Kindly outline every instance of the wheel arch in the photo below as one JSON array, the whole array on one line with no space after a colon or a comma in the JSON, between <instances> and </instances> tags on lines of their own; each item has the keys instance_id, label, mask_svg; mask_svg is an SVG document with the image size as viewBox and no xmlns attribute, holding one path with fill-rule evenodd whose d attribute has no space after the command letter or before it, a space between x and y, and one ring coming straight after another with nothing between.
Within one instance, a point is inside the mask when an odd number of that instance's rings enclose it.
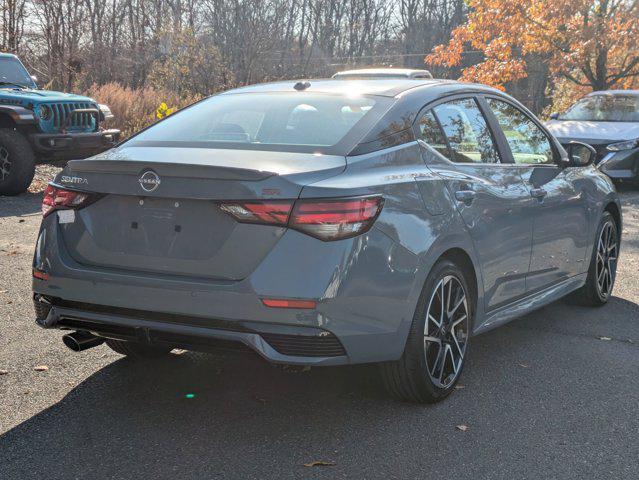
<instances>
[{"instance_id":1,"label":"wheel arch","mask_svg":"<svg viewBox=\"0 0 639 480\"><path fill-rule=\"evenodd\" d=\"M1 110L0 111L0 128L15 128L17 125L13 119L8 113Z\"/></svg>"},{"instance_id":2,"label":"wheel arch","mask_svg":"<svg viewBox=\"0 0 639 480\"><path fill-rule=\"evenodd\" d=\"M18 126L31 125L37 124L37 120L33 111L18 105L0 105L0 118L2 118L2 122L10 122L9 126L4 128L10 128Z\"/></svg>"},{"instance_id":3,"label":"wheel arch","mask_svg":"<svg viewBox=\"0 0 639 480\"><path fill-rule=\"evenodd\" d=\"M472 241L462 229L455 233L439 238L431 248L421 256L420 265L416 274L413 288L411 306L417 308L424 285L435 264L442 258L448 259L467 272L467 279L473 300L473 311L474 317L472 326L473 330L482 322L484 317L483 302L483 284L481 267L475 255ZM404 326L407 336L409 324ZM411 314L409 325L413 319Z\"/></svg>"},{"instance_id":4,"label":"wheel arch","mask_svg":"<svg viewBox=\"0 0 639 480\"><path fill-rule=\"evenodd\" d=\"M462 248L458 247L454 247L447 250L440 256L438 260L443 258L449 260L458 266L468 275L467 279L471 290L471 294L473 302L473 311L477 312L478 292L478 278L475 266L470 255Z\"/></svg>"},{"instance_id":5,"label":"wheel arch","mask_svg":"<svg viewBox=\"0 0 639 480\"><path fill-rule=\"evenodd\" d=\"M617 231L619 232L619 235L621 235L622 221L621 212L619 207L616 202L611 201L605 206L604 211L608 212L612 215L614 220L617 227Z\"/></svg>"}]
</instances>

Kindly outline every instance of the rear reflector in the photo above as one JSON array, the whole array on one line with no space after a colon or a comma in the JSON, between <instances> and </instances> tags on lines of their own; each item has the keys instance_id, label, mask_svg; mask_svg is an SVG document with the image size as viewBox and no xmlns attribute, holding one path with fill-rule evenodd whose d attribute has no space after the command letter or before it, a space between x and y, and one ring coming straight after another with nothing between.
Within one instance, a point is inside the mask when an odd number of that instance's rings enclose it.
<instances>
[{"instance_id":1,"label":"rear reflector","mask_svg":"<svg viewBox=\"0 0 639 480\"><path fill-rule=\"evenodd\" d=\"M45 272L38 270L34 268L33 271L33 277L37 278L41 280L45 280L45 281L49 279L49 274Z\"/></svg>"},{"instance_id":2,"label":"rear reflector","mask_svg":"<svg viewBox=\"0 0 639 480\"><path fill-rule=\"evenodd\" d=\"M262 302L265 306L273 308L282 308L305 309L314 309L316 306L316 302L311 300L300 300L278 299L262 299Z\"/></svg>"},{"instance_id":3,"label":"rear reflector","mask_svg":"<svg viewBox=\"0 0 639 480\"><path fill-rule=\"evenodd\" d=\"M88 204L91 199L90 195L85 193L59 188L49 184L45 190L42 205L42 213L44 217L55 210L66 209L75 209L80 208Z\"/></svg>"},{"instance_id":4,"label":"rear reflector","mask_svg":"<svg viewBox=\"0 0 639 480\"><path fill-rule=\"evenodd\" d=\"M231 215L238 221L242 223L255 223L289 227L325 241L337 240L357 236L369 230L381 211L383 204L383 198L379 196L327 199L304 199L280 201L244 202L222 203L220 208Z\"/></svg>"}]
</instances>

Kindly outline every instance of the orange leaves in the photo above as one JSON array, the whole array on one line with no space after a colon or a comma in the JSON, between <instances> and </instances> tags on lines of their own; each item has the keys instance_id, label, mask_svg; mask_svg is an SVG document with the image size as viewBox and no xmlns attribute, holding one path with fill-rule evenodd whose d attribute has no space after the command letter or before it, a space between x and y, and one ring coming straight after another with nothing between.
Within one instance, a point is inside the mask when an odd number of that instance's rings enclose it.
<instances>
[{"instance_id":1,"label":"orange leaves","mask_svg":"<svg viewBox=\"0 0 639 480\"><path fill-rule=\"evenodd\" d=\"M449 44L437 46L425 59L426 63L451 67L465 64L465 52L476 50L483 54L484 60L463 69L462 78L498 86L527 77L525 56L531 54L544 58L548 65L552 76L556 78L567 76L579 82L595 86L621 84L627 84L627 78L635 78L639 70L639 64L633 65L633 60L639 58L639 46L636 39L639 35L639 2L612 2L603 0L468 0L469 11L466 23L454 30Z\"/></svg>"}]
</instances>

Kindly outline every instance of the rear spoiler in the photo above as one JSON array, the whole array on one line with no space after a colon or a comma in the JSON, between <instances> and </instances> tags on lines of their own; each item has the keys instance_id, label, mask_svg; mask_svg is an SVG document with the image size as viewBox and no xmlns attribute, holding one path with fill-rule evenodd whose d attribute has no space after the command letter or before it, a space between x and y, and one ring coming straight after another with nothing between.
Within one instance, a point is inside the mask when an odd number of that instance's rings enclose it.
<instances>
[{"instance_id":1,"label":"rear spoiler","mask_svg":"<svg viewBox=\"0 0 639 480\"><path fill-rule=\"evenodd\" d=\"M191 177L207 179L246 181L259 181L276 175L276 173L251 169L224 166L201 164L189 164L174 162L164 162L129 160L121 160L87 159L85 160L73 160L68 162L69 174L80 173L92 173L138 175L145 170L153 170L159 175L165 177Z\"/></svg>"}]
</instances>

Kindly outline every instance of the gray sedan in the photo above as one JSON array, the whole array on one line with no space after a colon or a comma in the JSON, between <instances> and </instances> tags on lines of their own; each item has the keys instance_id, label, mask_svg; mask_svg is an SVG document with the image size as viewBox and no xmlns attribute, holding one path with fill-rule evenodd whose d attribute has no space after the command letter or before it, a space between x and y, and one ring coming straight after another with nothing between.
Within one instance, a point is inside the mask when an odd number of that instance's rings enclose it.
<instances>
[{"instance_id":1,"label":"gray sedan","mask_svg":"<svg viewBox=\"0 0 639 480\"><path fill-rule=\"evenodd\" d=\"M470 338L569 294L582 303L599 307L609 300L614 285L622 221L619 200L611 181L594 167L591 147L571 142L567 152L539 121L515 99L486 86L428 79L326 80L258 84L212 96L161 121L111 150L90 159L70 162L48 187L43 200L43 220L33 260L33 290L38 325L72 331L63 338L66 346L79 351L104 343L117 352L137 358L164 356L174 348L252 350L273 363L322 366L377 362L389 391L401 399L432 403L447 396L458 381L470 348Z\"/></svg>"}]
</instances>

